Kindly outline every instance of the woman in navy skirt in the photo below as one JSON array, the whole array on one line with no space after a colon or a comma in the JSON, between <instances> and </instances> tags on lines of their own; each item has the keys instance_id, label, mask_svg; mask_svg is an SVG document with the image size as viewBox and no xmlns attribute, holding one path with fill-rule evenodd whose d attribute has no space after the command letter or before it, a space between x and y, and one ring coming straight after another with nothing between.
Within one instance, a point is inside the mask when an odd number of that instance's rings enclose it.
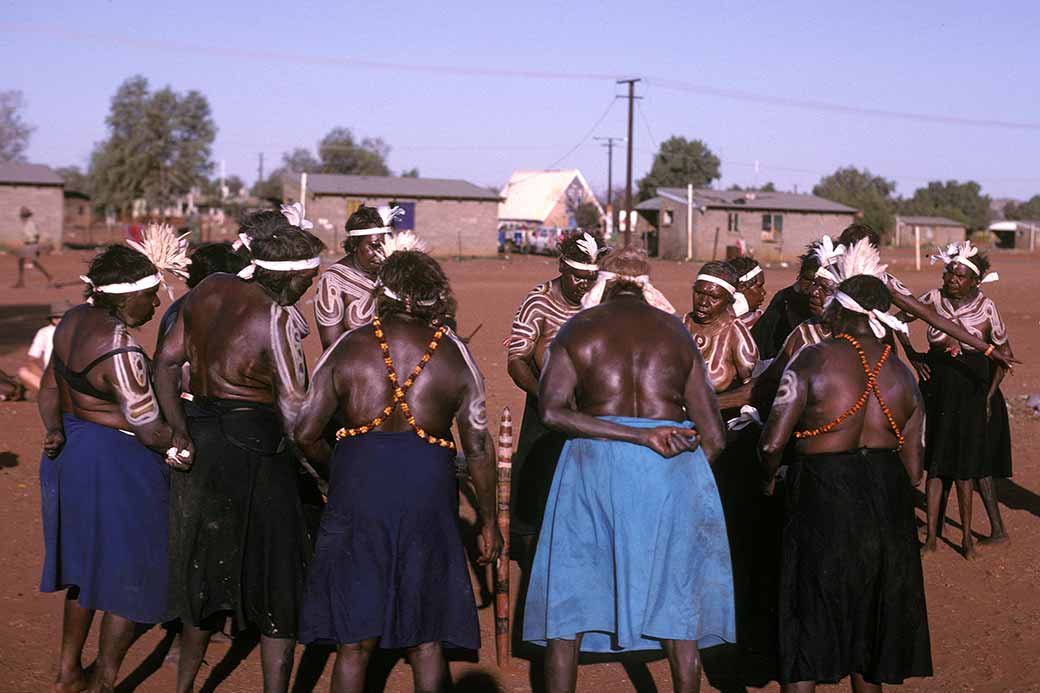
<instances>
[{"instance_id":1,"label":"woman in navy skirt","mask_svg":"<svg viewBox=\"0 0 1040 693\"><path fill-rule=\"evenodd\" d=\"M38 406L47 431L40 473L45 550L41 592L66 591L59 670L56 680L57 690L112 690L120 665L142 624L160 623L166 614L167 570L167 465L158 450L167 450L171 436L152 391L147 357L127 330L147 323L154 315L161 276L155 264L143 253L116 245L95 256L85 277L88 302L68 311L56 329L52 359L45 373ZM82 650L96 611L102 611L99 657L89 676L81 664Z\"/></svg>"}]
</instances>

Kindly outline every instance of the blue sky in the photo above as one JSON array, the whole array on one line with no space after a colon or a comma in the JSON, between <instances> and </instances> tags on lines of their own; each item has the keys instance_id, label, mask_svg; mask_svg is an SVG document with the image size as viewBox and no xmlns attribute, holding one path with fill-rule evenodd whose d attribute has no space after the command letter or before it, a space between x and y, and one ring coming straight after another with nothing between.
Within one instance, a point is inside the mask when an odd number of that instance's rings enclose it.
<instances>
[{"instance_id":1,"label":"blue sky","mask_svg":"<svg viewBox=\"0 0 1040 693\"><path fill-rule=\"evenodd\" d=\"M209 2L148 3L123 1L67 3L0 0L0 89L21 89L28 101L27 118L35 127L29 159L54 165L85 164L93 143L105 137L104 120L112 94L123 79L140 72L155 86L201 90L209 98L219 130L213 158L250 182L256 177L258 153L264 152L267 172L294 146L311 147L333 126L350 126L360 136L382 136L392 147L389 164L395 172L417 166L423 176L463 178L482 185L502 185L514 168L579 167L598 191L606 186L606 152L586 133L607 112L591 136L625 136L625 106L611 77L646 77L635 128L635 179L647 171L658 142L673 134L704 139L723 161L721 185L773 182L803 191L840 165L854 164L897 181L899 194L907 195L930 179L976 179L988 194L1024 198L1040 192L1039 2L918 2L608 3L573 0L567 3ZM955 124L781 105L780 99L998 123L988 127L961 122ZM615 186L623 179L624 157L615 155ZM765 96L765 101L735 99L718 91Z\"/></svg>"}]
</instances>

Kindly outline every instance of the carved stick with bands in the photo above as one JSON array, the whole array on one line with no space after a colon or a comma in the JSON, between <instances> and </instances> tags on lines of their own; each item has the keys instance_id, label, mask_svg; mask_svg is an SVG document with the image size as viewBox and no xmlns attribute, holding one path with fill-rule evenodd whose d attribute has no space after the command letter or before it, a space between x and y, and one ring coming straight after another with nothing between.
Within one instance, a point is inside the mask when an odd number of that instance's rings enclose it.
<instances>
[{"instance_id":1,"label":"carved stick with bands","mask_svg":"<svg viewBox=\"0 0 1040 693\"><path fill-rule=\"evenodd\" d=\"M498 527L503 538L503 547L495 565L494 587L495 597L495 634L497 662L500 668L510 663L510 555L509 551L510 521L511 468L514 447L512 419L510 410L507 406L503 411L500 421L497 464L497 519Z\"/></svg>"}]
</instances>

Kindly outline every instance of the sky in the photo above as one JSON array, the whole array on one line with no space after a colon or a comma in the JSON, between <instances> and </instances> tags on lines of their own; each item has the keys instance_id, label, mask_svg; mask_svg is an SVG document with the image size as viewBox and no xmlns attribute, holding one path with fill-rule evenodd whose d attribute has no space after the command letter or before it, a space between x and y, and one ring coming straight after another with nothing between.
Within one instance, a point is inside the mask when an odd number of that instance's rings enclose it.
<instances>
[{"instance_id":1,"label":"sky","mask_svg":"<svg viewBox=\"0 0 1040 693\"><path fill-rule=\"evenodd\" d=\"M671 135L702 139L722 159L720 186L774 184L804 192L839 166L854 165L897 182L897 194L908 196L930 180L977 180L990 196L1024 198L1040 193L1040 52L1040 2L991 3L948 1L831 3L790 1L753 3L553 2L208 2L146 3L124 0L68 2L0 0L0 90L21 89L27 102L25 117L35 128L27 155L32 162L85 167L92 145L106 137L105 119L112 96L122 80L139 73L155 88L202 91L210 102L218 129L212 158L251 184L262 152L267 173L296 146L312 148L332 127L347 126L359 136L382 137L391 147L388 164L395 173L417 166L423 177L462 178L480 185L502 186L515 169L579 168L597 192L607 189L607 153L595 137L625 137L627 106L616 78L640 78L633 136L635 180L648 172L659 143ZM624 184L625 152L615 149L614 186Z\"/></svg>"}]
</instances>

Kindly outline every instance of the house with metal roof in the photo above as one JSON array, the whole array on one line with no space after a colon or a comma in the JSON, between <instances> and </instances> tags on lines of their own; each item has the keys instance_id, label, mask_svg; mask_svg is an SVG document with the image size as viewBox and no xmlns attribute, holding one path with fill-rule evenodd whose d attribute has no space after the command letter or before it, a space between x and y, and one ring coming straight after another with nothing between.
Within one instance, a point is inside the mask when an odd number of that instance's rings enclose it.
<instances>
[{"instance_id":1,"label":"house with metal roof","mask_svg":"<svg viewBox=\"0 0 1040 693\"><path fill-rule=\"evenodd\" d=\"M21 209L26 208L32 211L34 220L42 242L50 242L57 246L61 245L64 220L63 178L46 165L18 162L0 162L0 246L18 248L23 244Z\"/></svg>"},{"instance_id":2,"label":"house with metal roof","mask_svg":"<svg viewBox=\"0 0 1040 693\"><path fill-rule=\"evenodd\" d=\"M824 235L836 236L855 219L859 210L813 195L787 192L729 191L662 187L656 190L656 196L637 205L635 209L645 224L642 234L649 254L663 258L704 260L721 259L740 253L749 254L766 261L789 259L802 253L806 245ZM634 228L639 232L641 223Z\"/></svg>"},{"instance_id":3,"label":"house with metal roof","mask_svg":"<svg viewBox=\"0 0 1040 693\"><path fill-rule=\"evenodd\" d=\"M1040 220L1004 220L995 222L989 225L988 230L996 236L998 248L1027 250L1034 253L1037 246L1037 238L1040 234Z\"/></svg>"},{"instance_id":4,"label":"house with metal roof","mask_svg":"<svg viewBox=\"0 0 1040 693\"><path fill-rule=\"evenodd\" d=\"M314 231L332 248L338 248L344 239L346 219L362 204L370 206L397 205L405 210L404 218L395 223L395 228L411 230L425 242L432 254L440 256L489 256L497 253L497 211L500 200L498 192L463 180L407 177L324 174L308 174L306 178L306 217L314 223ZM301 200L301 174L292 174L283 180L283 202Z\"/></svg>"},{"instance_id":5,"label":"house with metal roof","mask_svg":"<svg viewBox=\"0 0 1040 693\"><path fill-rule=\"evenodd\" d=\"M913 247L917 238L924 247L944 245L965 240L967 236L967 226L960 222L944 217L930 216L896 216L894 243L895 247Z\"/></svg>"}]
</instances>

